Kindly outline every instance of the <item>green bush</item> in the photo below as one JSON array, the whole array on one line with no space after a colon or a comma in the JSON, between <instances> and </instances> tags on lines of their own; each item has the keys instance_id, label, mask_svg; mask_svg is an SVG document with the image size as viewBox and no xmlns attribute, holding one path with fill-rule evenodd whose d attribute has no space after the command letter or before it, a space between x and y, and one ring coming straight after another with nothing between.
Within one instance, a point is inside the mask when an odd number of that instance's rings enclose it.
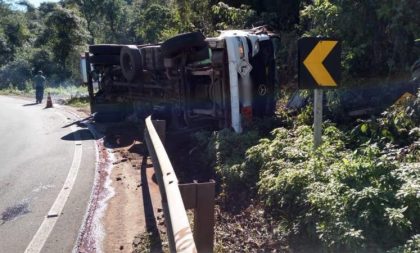
<instances>
[{"instance_id":1,"label":"green bush","mask_svg":"<svg viewBox=\"0 0 420 253\"><path fill-rule=\"evenodd\" d=\"M416 253L420 252L420 234L416 234L406 242L403 246L398 247L388 252L391 253Z\"/></svg>"},{"instance_id":2,"label":"green bush","mask_svg":"<svg viewBox=\"0 0 420 253\"><path fill-rule=\"evenodd\" d=\"M25 60L20 59L11 62L4 66L0 68L0 80L3 80L0 84L0 88L6 88L10 86L14 86L20 90L25 90L25 84L32 76L30 63Z\"/></svg>"},{"instance_id":3,"label":"green bush","mask_svg":"<svg viewBox=\"0 0 420 253\"><path fill-rule=\"evenodd\" d=\"M353 151L345 149L345 133L332 126L325 128L323 145L314 152L312 148L312 130L305 126L290 130L282 128L274 130L272 139L264 139L256 146L248 150L246 158L247 164L260 172L257 185L259 197L266 207L267 211L279 220L283 220L291 237L314 238L324 250L336 252L381 252L401 245L420 229L420 225L416 214L420 213L420 166L414 164L410 167L403 166L383 154L376 144L363 145Z\"/></svg>"},{"instance_id":4,"label":"green bush","mask_svg":"<svg viewBox=\"0 0 420 253\"><path fill-rule=\"evenodd\" d=\"M351 141L351 145L358 146L363 143L368 142L372 142L377 143L388 152L394 152L396 157L395 158L402 161L420 162L420 145L418 141L420 138L420 90L416 98L409 98L394 105L384 112L381 117L368 119L369 120L359 120L359 122L350 133Z\"/></svg>"},{"instance_id":5,"label":"green bush","mask_svg":"<svg viewBox=\"0 0 420 253\"><path fill-rule=\"evenodd\" d=\"M252 189L255 185L256 180L255 175L255 171L248 171L243 168L245 152L248 148L256 144L259 136L257 131L250 131L243 134L237 134L227 128L218 132L213 132L209 140L201 139L205 146L206 144L207 161L211 161L211 167L213 167L220 182L220 197L226 208L229 208L229 202L235 199L235 203L244 203L247 201ZM236 206L238 207L242 206L240 204Z\"/></svg>"}]
</instances>

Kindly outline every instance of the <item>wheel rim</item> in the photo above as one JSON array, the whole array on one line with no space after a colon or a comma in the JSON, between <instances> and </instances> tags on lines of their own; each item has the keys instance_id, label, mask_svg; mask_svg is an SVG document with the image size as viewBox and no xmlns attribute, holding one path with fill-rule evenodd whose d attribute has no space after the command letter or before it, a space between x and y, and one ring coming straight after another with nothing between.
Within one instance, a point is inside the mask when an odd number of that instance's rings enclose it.
<instances>
[{"instance_id":1,"label":"wheel rim","mask_svg":"<svg viewBox=\"0 0 420 253\"><path fill-rule=\"evenodd\" d=\"M267 93L268 89L266 85L262 84L260 86L259 84L258 90L257 92L259 96L265 96Z\"/></svg>"}]
</instances>

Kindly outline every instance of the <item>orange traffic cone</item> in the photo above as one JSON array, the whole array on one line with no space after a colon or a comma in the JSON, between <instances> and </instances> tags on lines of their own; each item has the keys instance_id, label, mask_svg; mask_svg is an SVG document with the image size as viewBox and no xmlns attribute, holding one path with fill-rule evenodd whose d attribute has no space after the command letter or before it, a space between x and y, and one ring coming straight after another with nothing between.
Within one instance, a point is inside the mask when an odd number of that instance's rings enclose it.
<instances>
[{"instance_id":1,"label":"orange traffic cone","mask_svg":"<svg viewBox=\"0 0 420 253\"><path fill-rule=\"evenodd\" d=\"M49 91L48 93L46 107L44 108L52 108L53 106L52 100Z\"/></svg>"}]
</instances>

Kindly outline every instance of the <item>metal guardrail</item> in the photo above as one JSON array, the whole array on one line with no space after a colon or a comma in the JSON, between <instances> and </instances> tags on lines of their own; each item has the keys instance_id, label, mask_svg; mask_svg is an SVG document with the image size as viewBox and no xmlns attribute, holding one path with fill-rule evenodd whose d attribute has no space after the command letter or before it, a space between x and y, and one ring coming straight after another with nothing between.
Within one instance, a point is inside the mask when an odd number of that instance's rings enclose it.
<instances>
[{"instance_id":1,"label":"metal guardrail","mask_svg":"<svg viewBox=\"0 0 420 253\"><path fill-rule=\"evenodd\" d=\"M163 144L155 128L150 116L146 119L145 140L154 166L155 172L162 198L162 203L165 219L170 250L171 252L190 253L196 253L197 249L195 244L193 234L189 222L184 204L181 193L178 186L178 180Z\"/></svg>"}]
</instances>

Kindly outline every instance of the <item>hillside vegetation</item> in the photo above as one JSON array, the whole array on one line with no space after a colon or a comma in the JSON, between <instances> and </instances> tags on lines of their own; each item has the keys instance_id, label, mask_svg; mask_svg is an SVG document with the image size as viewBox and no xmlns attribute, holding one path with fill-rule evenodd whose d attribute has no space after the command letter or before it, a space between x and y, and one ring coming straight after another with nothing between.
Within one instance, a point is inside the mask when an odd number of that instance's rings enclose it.
<instances>
[{"instance_id":1,"label":"hillside vegetation","mask_svg":"<svg viewBox=\"0 0 420 253\"><path fill-rule=\"evenodd\" d=\"M238 214L247 210L250 204L263 207L266 221L275 221L275 227L269 235L278 237L279 243L286 244L285 251L298 252L334 252L419 252L420 245L420 91L415 98L408 99L391 107L380 116L343 125L324 122L323 143L317 150L313 149L313 133L311 127L294 116L284 113L268 123L274 130L267 134L265 124L257 123L245 134L238 135L228 130L211 133L202 132L195 135L197 145L205 155L201 158L210 170L214 169L219 186L219 204L226 213ZM238 235L238 240L246 241L250 232L244 231ZM247 226L247 222L237 223L237 219L233 219L237 227ZM221 232L218 238L222 245L226 239ZM268 246L263 244L260 249L269 250ZM257 227L263 226L260 221Z\"/></svg>"}]
</instances>

